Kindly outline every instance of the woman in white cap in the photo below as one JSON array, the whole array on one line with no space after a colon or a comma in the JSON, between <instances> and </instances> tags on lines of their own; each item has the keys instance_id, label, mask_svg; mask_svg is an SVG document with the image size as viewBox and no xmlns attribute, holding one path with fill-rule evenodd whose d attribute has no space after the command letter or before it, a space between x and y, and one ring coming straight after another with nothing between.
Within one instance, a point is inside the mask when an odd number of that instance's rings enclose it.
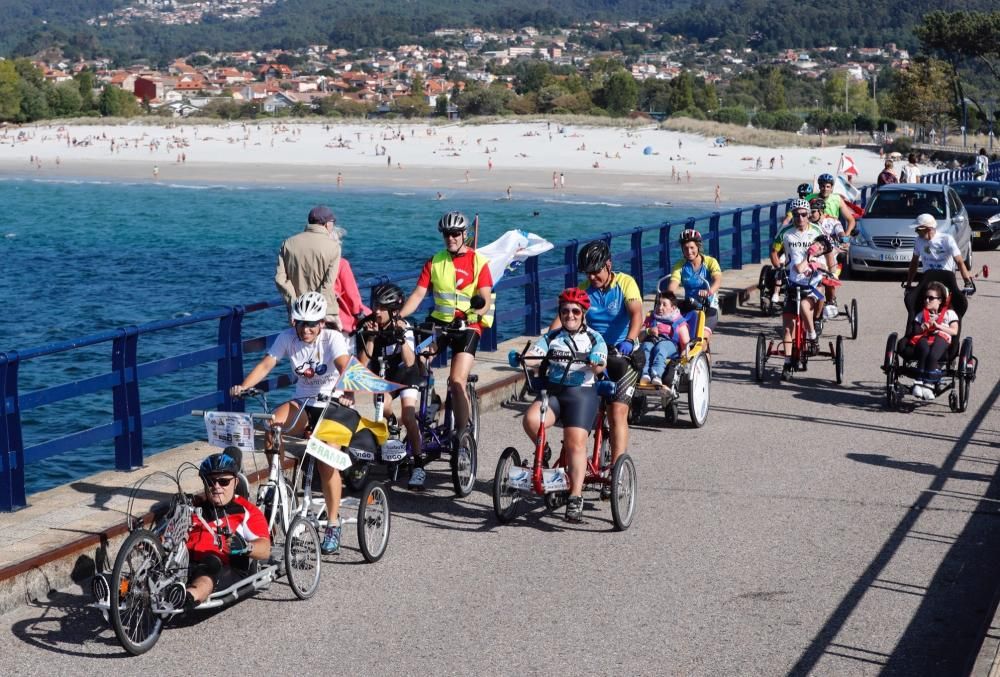
<instances>
[{"instance_id":1,"label":"woman in white cap","mask_svg":"<svg viewBox=\"0 0 1000 677\"><path fill-rule=\"evenodd\" d=\"M972 279L954 237L950 234L937 232L937 220L930 214L925 213L919 215L911 227L916 231L917 237L914 244L913 254L909 267L905 287L910 287L915 277L919 265L926 270L934 269L952 271L958 270L967 285L971 285Z\"/></svg>"}]
</instances>

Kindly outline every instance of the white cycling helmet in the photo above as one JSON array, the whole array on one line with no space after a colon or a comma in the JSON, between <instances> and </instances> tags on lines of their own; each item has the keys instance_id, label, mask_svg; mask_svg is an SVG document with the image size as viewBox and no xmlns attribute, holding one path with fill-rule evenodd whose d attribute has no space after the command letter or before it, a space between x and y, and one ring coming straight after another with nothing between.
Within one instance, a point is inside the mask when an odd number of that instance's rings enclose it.
<instances>
[{"instance_id":1,"label":"white cycling helmet","mask_svg":"<svg viewBox=\"0 0 1000 677\"><path fill-rule=\"evenodd\" d=\"M790 210L791 211L801 210L810 211L810 205L808 201L804 199L795 199L791 201Z\"/></svg>"},{"instance_id":2,"label":"white cycling helmet","mask_svg":"<svg viewBox=\"0 0 1000 677\"><path fill-rule=\"evenodd\" d=\"M313 291L304 294L296 299L292 306L291 316L293 321L315 322L325 320L327 312L327 303L323 295L318 292Z\"/></svg>"},{"instance_id":3,"label":"white cycling helmet","mask_svg":"<svg viewBox=\"0 0 1000 677\"><path fill-rule=\"evenodd\" d=\"M835 318L839 315L839 311L836 305L828 304L824 306L823 313L824 319L831 320Z\"/></svg>"}]
</instances>

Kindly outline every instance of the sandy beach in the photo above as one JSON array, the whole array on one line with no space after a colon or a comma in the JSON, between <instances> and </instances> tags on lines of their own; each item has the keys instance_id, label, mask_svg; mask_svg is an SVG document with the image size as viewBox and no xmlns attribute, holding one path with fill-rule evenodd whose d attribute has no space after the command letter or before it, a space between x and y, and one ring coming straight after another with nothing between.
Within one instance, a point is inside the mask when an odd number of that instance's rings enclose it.
<instances>
[{"instance_id":1,"label":"sandy beach","mask_svg":"<svg viewBox=\"0 0 1000 677\"><path fill-rule=\"evenodd\" d=\"M425 190L433 195L467 191L507 194L558 192L564 195L640 197L663 202L712 204L717 184L722 205L768 202L794 193L795 186L824 172L835 172L843 147L774 149L734 145L717 148L712 139L658 129L573 126L541 121L469 125L358 123L327 124L268 121L193 125L38 125L3 129L0 135L0 177L32 177L37 178L285 185L305 184L393 190ZM883 163L874 152L850 150L860 174L857 184L873 182Z\"/></svg>"}]
</instances>

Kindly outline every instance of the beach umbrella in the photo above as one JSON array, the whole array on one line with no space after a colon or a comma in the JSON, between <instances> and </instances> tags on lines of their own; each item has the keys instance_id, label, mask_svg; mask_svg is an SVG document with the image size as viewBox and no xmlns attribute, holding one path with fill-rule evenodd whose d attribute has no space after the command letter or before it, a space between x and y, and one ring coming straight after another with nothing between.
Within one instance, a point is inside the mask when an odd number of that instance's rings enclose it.
<instances>
[{"instance_id":1,"label":"beach umbrella","mask_svg":"<svg viewBox=\"0 0 1000 677\"><path fill-rule=\"evenodd\" d=\"M643 150L643 154L646 155L651 155L653 152L653 148L650 146L646 146Z\"/></svg>"}]
</instances>

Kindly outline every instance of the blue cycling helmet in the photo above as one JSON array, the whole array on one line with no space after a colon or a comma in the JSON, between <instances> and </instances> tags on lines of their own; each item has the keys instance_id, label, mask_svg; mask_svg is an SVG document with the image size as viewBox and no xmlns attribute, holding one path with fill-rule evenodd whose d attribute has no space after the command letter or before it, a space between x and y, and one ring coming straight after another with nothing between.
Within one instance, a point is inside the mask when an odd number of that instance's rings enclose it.
<instances>
[{"instance_id":1,"label":"blue cycling helmet","mask_svg":"<svg viewBox=\"0 0 1000 677\"><path fill-rule=\"evenodd\" d=\"M834 177L828 173L824 173L819 176L817 180L818 183L821 184L827 183L832 184L835 182Z\"/></svg>"},{"instance_id":2,"label":"blue cycling helmet","mask_svg":"<svg viewBox=\"0 0 1000 677\"><path fill-rule=\"evenodd\" d=\"M199 474L204 479L212 475L227 474L238 475L241 467L242 452L238 447L232 446L224 448L223 452L213 454L204 459L199 468Z\"/></svg>"},{"instance_id":3,"label":"blue cycling helmet","mask_svg":"<svg viewBox=\"0 0 1000 677\"><path fill-rule=\"evenodd\" d=\"M797 188L797 194L799 198L805 198L808 194L812 192L812 185L808 183L801 183Z\"/></svg>"}]
</instances>

